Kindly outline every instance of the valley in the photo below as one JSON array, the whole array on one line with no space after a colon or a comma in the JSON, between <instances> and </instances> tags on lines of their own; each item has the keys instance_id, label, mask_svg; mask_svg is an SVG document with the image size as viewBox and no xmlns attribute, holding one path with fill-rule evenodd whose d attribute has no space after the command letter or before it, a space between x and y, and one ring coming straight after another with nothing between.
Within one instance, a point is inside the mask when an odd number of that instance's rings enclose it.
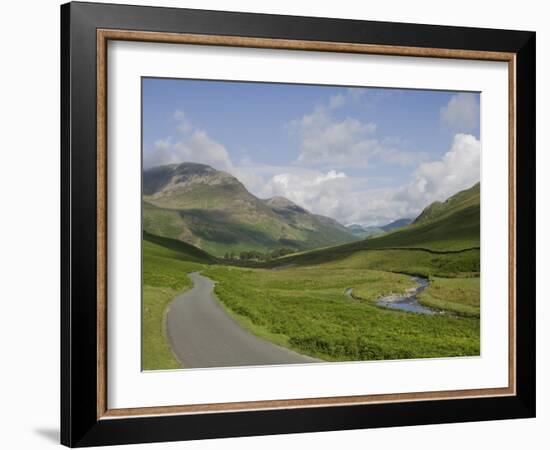
<instances>
[{"instance_id":1,"label":"valley","mask_svg":"<svg viewBox=\"0 0 550 450\"><path fill-rule=\"evenodd\" d=\"M331 218L315 215L281 196L263 200L251 195L235 177L203 165L187 163L151 169L144 173L143 220L143 328L142 365L145 370L233 365L232 361L253 364L246 356L213 356L209 365L207 349L203 359L179 357L174 350L194 339L186 335L173 344L170 329L182 328L167 320L176 304L181 314L194 314L187 295L200 283L213 282L214 298L205 293L204 300L222 307L218 322L231 329L232 322L252 337L273 346L272 354L298 355L296 361L349 361L447 357L480 355L479 291L480 263L479 183L440 202L428 205L416 219L403 219L379 228L381 232L365 237L359 234L369 231L360 226L345 227ZM381 298L405 296L419 286L413 277L421 277L430 283L415 296L418 304L438 314L421 314L387 307L378 303ZM239 335L245 348L256 348L252 341ZM205 323L201 328L216 338L216 330ZM225 338L218 336L220 346ZM258 356L258 364L266 363Z\"/></svg>"}]
</instances>

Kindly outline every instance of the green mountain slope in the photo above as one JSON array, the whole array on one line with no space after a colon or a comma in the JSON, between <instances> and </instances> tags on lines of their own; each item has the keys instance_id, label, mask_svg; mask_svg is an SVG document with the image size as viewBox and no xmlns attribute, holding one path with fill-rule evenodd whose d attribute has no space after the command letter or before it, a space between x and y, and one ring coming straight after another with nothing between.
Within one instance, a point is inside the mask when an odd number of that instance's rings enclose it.
<instances>
[{"instance_id":1,"label":"green mountain slope","mask_svg":"<svg viewBox=\"0 0 550 450\"><path fill-rule=\"evenodd\" d=\"M158 167L143 171L143 228L149 233L186 242L217 256L225 253L255 250L263 252L284 247L301 250L353 241L357 238L342 225L331 219L313 214L286 199L278 197L262 200L253 195L233 176L203 164L185 163Z\"/></svg>"},{"instance_id":2,"label":"green mountain slope","mask_svg":"<svg viewBox=\"0 0 550 450\"><path fill-rule=\"evenodd\" d=\"M479 247L480 235L480 186L478 182L477 184L452 196L442 203L438 202L433 203L423 210L421 214L409 225L380 237L370 239L366 245L370 248L399 247L422 248L444 251L449 250L453 251L476 247Z\"/></svg>"},{"instance_id":3,"label":"green mountain slope","mask_svg":"<svg viewBox=\"0 0 550 450\"><path fill-rule=\"evenodd\" d=\"M454 213L470 207L479 209L480 203L480 183L476 183L475 185L468 189L461 191L449 198L444 202L434 202L422 211L422 213L412 222L415 224L429 223L431 221L444 218Z\"/></svg>"},{"instance_id":4,"label":"green mountain slope","mask_svg":"<svg viewBox=\"0 0 550 450\"><path fill-rule=\"evenodd\" d=\"M144 242L151 243L164 248L165 257L169 257L180 260L204 264L211 264L217 262L216 258L212 256L203 250L193 246L193 245L177 240L154 235L144 231L143 234L143 238ZM155 247L147 245L147 248L150 249Z\"/></svg>"},{"instance_id":5,"label":"green mountain slope","mask_svg":"<svg viewBox=\"0 0 550 450\"><path fill-rule=\"evenodd\" d=\"M389 249L424 249L429 252L435 253L456 252L479 248L480 242L480 200L479 183L471 188L460 192L451 197L443 203L436 203L429 206L422 212L414 222L409 225L392 232L365 240L301 253L284 257L271 263L272 265L281 264L283 260L285 264L313 264L340 259L362 250Z\"/></svg>"}]
</instances>

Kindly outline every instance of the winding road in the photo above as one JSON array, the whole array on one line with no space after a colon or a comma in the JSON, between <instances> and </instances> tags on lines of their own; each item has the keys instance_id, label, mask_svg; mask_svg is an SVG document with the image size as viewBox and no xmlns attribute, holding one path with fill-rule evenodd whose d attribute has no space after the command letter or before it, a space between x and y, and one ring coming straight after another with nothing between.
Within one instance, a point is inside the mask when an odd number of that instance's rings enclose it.
<instances>
[{"instance_id":1,"label":"winding road","mask_svg":"<svg viewBox=\"0 0 550 450\"><path fill-rule=\"evenodd\" d=\"M193 272L188 275L194 283L193 288L176 297L170 305L166 318L167 333L173 352L185 368L196 368L286 364L302 364L322 361L292 351L263 340L246 331L232 318L226 312L215 297L213 281L197 272Z\"/></svg>"}]
</instances>

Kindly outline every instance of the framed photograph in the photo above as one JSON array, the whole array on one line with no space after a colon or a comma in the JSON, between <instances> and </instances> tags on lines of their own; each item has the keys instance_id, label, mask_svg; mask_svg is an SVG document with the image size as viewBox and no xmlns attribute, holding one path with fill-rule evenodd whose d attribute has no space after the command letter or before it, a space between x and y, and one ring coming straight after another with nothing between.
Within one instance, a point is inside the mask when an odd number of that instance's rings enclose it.
<instances>
[{"instance_id":1,"label":"framed photograph","mask_svg":"<svg viewBox=\"0 0 550 450\"><path fill-rule=\"evenodd\" d=\"M62 100L62 194L61 441L70 447L535 417L535 33L531 32L71 2L61 7Z\"/></svg>"}]
</instances>

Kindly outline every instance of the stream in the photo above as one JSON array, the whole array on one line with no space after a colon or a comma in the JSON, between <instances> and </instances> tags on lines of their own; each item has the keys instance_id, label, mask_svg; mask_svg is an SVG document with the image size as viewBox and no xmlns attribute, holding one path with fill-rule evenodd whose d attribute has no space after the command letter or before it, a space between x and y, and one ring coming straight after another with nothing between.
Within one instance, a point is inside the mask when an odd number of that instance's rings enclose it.
<instances>
[{"instance_id":1,"label":"stream","mask_svg":"<svg viewBox=\"0 0 550 450\"><path fill-rule=\"evenodd\" d=\"M431 315L440 313L435 310L420 304L417 299L417 295L423 291L428 287L429 283L428 278L418 277L411 277L418 285L417 287L408 289L404 295L400 295L394 294L379 298L375 303L380 306L404 311Z\"/></svg>"}]
</instances>

